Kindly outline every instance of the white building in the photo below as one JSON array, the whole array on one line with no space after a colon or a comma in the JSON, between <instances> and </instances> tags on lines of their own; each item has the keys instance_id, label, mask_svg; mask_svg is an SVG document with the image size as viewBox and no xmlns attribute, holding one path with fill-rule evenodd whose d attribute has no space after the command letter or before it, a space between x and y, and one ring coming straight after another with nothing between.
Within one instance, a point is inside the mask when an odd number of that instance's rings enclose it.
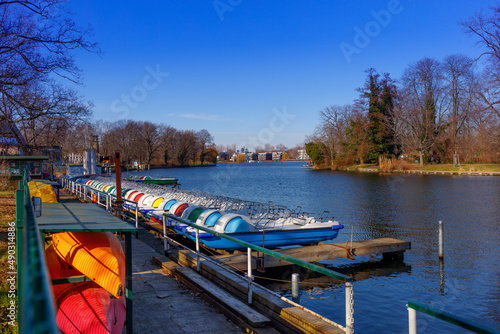
<instances>
[{"instance_id":1,"label":"white building","mask_svg":"<svg viewBox=\"0 0 500 334\"><path fill-rule=\"evenodd\" d=\"M307 154L305 149L300 149L299 148L298 153L297 159L304 160L309 160L310 158Z\"/></svg>"}]
</instances>

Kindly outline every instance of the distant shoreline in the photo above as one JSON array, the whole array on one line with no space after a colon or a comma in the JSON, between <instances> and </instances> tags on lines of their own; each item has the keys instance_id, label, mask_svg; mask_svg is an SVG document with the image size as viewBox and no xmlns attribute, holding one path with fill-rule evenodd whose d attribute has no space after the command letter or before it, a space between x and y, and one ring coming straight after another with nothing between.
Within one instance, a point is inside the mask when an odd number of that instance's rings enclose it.
<instances>
[{"instance_id":1,"label":"distant shoreline","mask_svg":"<svg viewBox=\"0 0 500 334\"><path fill-rule=\"evenodd\" d=\"M428 175L451 175L474 176L500 176L500 164L471 164L467 165L463 165L459 167L455 167L452 165L429 165L424 167L424 169L397 170L389 171L384 171L377 167L369 165L365 167L357 166L351 166L342 168L334 169L330 167L320 168L313 168L316 170L335 170L353 172L369 173L388 174L405 174Z\"/></svg>"}]
</instances>

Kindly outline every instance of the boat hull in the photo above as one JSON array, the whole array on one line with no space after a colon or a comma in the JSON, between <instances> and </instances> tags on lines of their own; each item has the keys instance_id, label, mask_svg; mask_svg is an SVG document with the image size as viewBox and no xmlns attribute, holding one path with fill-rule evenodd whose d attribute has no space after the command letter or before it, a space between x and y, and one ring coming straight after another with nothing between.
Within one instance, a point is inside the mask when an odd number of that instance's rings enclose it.
<instances>
[{"instance_id":1,"label":"boat hull","mask_svg":"<svg viewBox=\"0 0 500 334\"><path fill-rule=\"evenodd\" d=\"M317 228L290 230L275 230L254 232L232 233L228 233L227 235L252 244L270 249L275 248L294 245L308 245L320 242L334 239L338 236L339 230L345 227L340 224L325 228ZM245 247L215 235L204 233L200 233L200 242L210 248L222 250L243 250L247 248ZM186 235L191 239L195 240L195 236L182 232L182 234Z\"/></svg>"},{"instance_id":2,"label":"boat hull","mask_svg":"<svg viewBox=\"0 0 500 334\"><path fill-rule=\"evenodd\" d=\"M62 232L53 234L53 245L56 253L61 259L75 268L88 277L115 297L119 298L123 295L123 291L125 279L125 260L123 250L119 240L111 232Z\"/></svg>"},{"instance_id":3,"label":"boat hull","mask_svg":"<svg viewBox=\"0 0 500 334\"><path fill-rule=\"evenodd\" d=\"M126 315L126 303L125 298L116 299L110 296L108 292L93 282L81 282L77 283L72 283L53 285L52 288L57 307L56 318L56 323L63 333L122 333L124 323ZM46 261L49 273L52 279L82 275L79 271L71 267L59 258L51 244L46 251Z\"/></svg>"}]
</instances>

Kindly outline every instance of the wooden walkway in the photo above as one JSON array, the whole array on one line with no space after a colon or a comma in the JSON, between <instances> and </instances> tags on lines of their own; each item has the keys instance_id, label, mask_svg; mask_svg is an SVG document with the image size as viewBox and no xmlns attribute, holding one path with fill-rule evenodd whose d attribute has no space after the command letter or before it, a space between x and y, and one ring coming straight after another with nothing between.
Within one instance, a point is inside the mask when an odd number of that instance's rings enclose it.
<instances>
[{"instance_id":1,"label":"wooden walkway","mask_svg":"<svg viewBox=\"0 0 500 334\"><path fill-rule=\"evenodd\" d=\"M317 245L292 248L288 249L276 250L278 252L308 262L315 262L333 259L344 258L348 257L348 249L353 257L367 255L384 254L384 258L399 257L403 257L403 252L411 248L411 242L390 238L380 238L361 241L353 241L352 248L346 247L346 243L337 243L333 244L321 243ZM216 256L217 259L230 266L244 271L247 270L247 256L245 252L238 254ZM263 263L266 268L290 265L290 263L286 261L266 255L263 258ZM253 261L252 266L255 270L258 254L253 251Z\"/></svg>"}]
</instances>

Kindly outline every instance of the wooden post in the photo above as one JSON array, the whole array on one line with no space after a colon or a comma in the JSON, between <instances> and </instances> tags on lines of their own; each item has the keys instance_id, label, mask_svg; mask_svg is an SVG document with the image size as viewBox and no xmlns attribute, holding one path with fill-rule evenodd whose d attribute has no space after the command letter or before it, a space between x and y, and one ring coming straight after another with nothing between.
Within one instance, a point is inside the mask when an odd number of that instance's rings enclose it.
<instances>
[{"instance_id":1,"label":"wooden post","mask_svg":"<svg viewBox=\"0 0 500 334\"><path fill-rule=\"evenodd\" d=\"M120 153L119 151L115 151L115 165L116 187L116 192L117 198L115 203L116 207L117 217L121 219L122 204L121 183L121 168Z\"/></svg>"}]
</instances>

